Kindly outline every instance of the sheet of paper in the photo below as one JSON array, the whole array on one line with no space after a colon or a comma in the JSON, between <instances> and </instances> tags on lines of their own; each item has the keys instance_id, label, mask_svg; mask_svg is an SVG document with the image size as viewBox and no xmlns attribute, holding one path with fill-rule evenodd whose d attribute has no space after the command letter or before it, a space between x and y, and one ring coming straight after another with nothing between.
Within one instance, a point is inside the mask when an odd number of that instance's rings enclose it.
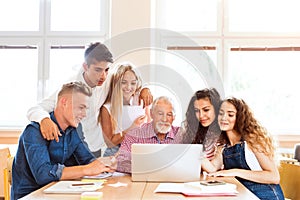
<instances>
[{"instance_id":1,"label":"sheet of paper","mask_svg":"<svg viewBox=\"0 0 300 200\"><path fill-rule=\"evenodd\" d=\"M111 184L107 184L107 186L116 187L127 187L128 184L126 183L116 182L118 183Z\"/></svg>"},{"instance_id":2,"label":"sheet of paper","mask_svg":"<svg viewBox=\"0 0 300 200\"><path fill-rule=\"evenodd\" d=\"M130 127L132 123L133 123L135 119L141 116L145 115L145 110L140 106L123 106L122 117L122 127L124 130Z\"/></svg>"}]
</instances>

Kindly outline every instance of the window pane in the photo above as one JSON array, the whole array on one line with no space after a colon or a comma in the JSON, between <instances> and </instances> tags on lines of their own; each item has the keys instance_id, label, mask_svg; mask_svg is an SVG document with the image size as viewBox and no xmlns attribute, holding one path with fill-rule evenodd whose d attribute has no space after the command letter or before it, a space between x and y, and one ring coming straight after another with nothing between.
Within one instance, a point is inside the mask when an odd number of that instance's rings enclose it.
<instances>
[{"instance_id":1,"label":"window pane","mask_svg":"<svg viewBox=\"0 0 300 200\"><path fill-rule=\"evenodd\" d=\"M253 0L249 1L239 0L230 0L229 3L229 31L238 32L299 32L300 28L298 25L298 20L300 17L299 6L300 8L300 0L276 0L278 1L270 0Z\"/></svg>"},{"instance_id":2,"label":"window pane","mask_svg":"<svg viewBox=\"0 0 300 200\"><path fill-rule=\"evenodd\" d=\"M51 49L50 54L50 68L49 85L48 83L49 89L49 94L47 95L51 94L56 91L73 76L77 74L79 70L82 66L82 64L84 61L84 48L80 49Z\"/></svg>"},{"instance_id":3,"label":"window pane","mask_svg":"<svg viewBox=\"0 0 300 200\"><path fill-rule=\"evenodd\" d=\"M162 28L180 32L181 31L215 31L217 30L217 0L184 0L184 4L182 0L165 0L163 1L157 1L158 5L159 18L157 23L159 28Z\"/></svg>"},{"instance_id":4,"label":"window pane","mask_svg":"<svg viewBox=\"0 0 300 200\"><path fill-rule=\"evenodd\" d=\"M38 66L37 62L38 54L37 49L0 49L1 70L0 77L0 90L2 94L1 96L0 111L0 126L5 127L22 127L28 123L26 116L27 111L31 106L36 104L38 87L37 89L37 80Z\"/></svg>"},{"instance_id":5,"label":"window pane","mask_svg":"<svg viewBox=\"0 0 300 200\"><path fill-rule=\"evenodd\" d=\"M194 66L186 57L184 60L183 55L193 51L199 56L206 56L207 52L216 59L216 51L211 51L177 50L171 50L173 51L161 52L157 52L156 57L158 65L154 68L153 66L151 73L153 76L150 83L156 83L151 91L156 97L160 95L165 95L169 96L177 103L175 107L176 109L176 116L174 124L180 126L182 121L185 119L185 113L187 109L190 99L195 91L202 89L207 87L207 81L203 71L200 70L203 69L199 66ZM166 70L159 66L164 66L170 70ZM165 79L169 80L169 82L163 80ZM208 56L206 59L211 60ZM199 54L196 53L199 51Z\"/></svg>"},{"instance_id":6,"label":"window pane","mask_svg":"<svg viewBox=\"0 0 300 200\"><path fill-rule=\"evenodd\" d=\"M256 52L244 51L236 51L234 52L230 52L229 59L229 85L231 90L231 94L243 98L253 110L254 113L263 125L272 133L284 134L287 133L299 133L300 129L298 125L299 121L300 105L299 107L300 97L299 88L300 80L297 71L300 65L300 59L299 61L300 51L260 51Z\"/></svg>"},{"instance_id":7,"label":"window pane","mask_svg":"<svg viewBox=\"0 0 300 200\"><path fill-rule=\"evenodd\" d=\"M39 2L40 0L2 0L4 1L0 1L0 31L38 31L39 29Z\"/></svg>"},{"instance_id":8,"label":"window pane","mask_svg":"<svg viewBox=\"0 0 300 200\"><path fill-rule=\"evenodd\" d=\"M204 88L205 86L205 82L203 79L203 75L199 72L197 68L191 65L188 61L184 60L178 56L177 56L174 54L165 54L165 64L179 73L183 78L182 82L183 81L186 81L193 90L194 91L199 90L199 88Z\"/></svg>"},{"instance_id":9,"label":"window pane","mask_svg":"<svg viewBox=\"0 0 300 200\"><path fill-rule=\"evenodd\" d=\"M103 26L100 19L104 17L101 11L101 1L97 0L51 0L51 31L100 31L100 27Z\"/></svg>"}]
</instances>

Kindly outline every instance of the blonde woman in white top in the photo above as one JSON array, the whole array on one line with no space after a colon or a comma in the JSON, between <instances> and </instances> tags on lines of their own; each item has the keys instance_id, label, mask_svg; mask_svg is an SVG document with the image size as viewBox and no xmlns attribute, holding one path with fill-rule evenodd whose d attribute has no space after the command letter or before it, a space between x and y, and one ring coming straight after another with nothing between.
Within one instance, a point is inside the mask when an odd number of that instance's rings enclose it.
<instances>
[{"instance_id":1,"label":"blonde woman in white top","mask_svg":"<svg viewBox=\"0 0 300 200\"><path fill-rule=\"evenodd\" d=\"M141 79L133 65L129 63L125 63L118 65L115 72L112 76L110 82L110 90L104 104L100 109L99 122L102 128L103 134L104 139L108 148L107 148L103 156L109 156L113 155L118 151L120 143L122 142L128 131L134 128L138 127L145 122L150 120L148 109L147 106L144 110L142 106L138 106L138 97L142 87L142 83Z\"/></svg>"}]
</instances>

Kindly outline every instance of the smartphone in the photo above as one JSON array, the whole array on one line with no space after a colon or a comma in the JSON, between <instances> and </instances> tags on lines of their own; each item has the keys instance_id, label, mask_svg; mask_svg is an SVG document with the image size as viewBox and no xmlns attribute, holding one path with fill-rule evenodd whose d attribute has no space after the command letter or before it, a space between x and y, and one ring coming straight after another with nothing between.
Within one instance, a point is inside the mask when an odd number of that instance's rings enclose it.
<instances>
[{"instance_id":1,"label":"smartphone","mask_svg":"<svg viewBox=\"0 0 300 200\"><path fill-rule=\"evenodd\" d=\"M221 181L213 180L209 180L211 181L201 181L200 184L207 186L222 185L227 184L225 182Z\"/></svg>"}]
</instances>

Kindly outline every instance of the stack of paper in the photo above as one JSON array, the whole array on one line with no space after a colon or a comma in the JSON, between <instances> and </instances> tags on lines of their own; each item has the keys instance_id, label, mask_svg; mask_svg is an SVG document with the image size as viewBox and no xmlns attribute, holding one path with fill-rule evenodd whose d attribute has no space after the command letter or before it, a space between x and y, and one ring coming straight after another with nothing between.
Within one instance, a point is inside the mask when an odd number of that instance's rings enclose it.
<instances>
[{"instance_id":1,"label":"stack of paper","mask_svg":"<svg viewBox=\"0 0 300 200\"><path fill-rule=\"evenodd\" d=\"M199 181L198 182L178 183L160 183L154 192L175 193L180 193L186 196L233 196L237 195L236 185L234 184L227 183L223 185L219 185L209 186L201 185Z\"/></svg>"}]
</instances>

